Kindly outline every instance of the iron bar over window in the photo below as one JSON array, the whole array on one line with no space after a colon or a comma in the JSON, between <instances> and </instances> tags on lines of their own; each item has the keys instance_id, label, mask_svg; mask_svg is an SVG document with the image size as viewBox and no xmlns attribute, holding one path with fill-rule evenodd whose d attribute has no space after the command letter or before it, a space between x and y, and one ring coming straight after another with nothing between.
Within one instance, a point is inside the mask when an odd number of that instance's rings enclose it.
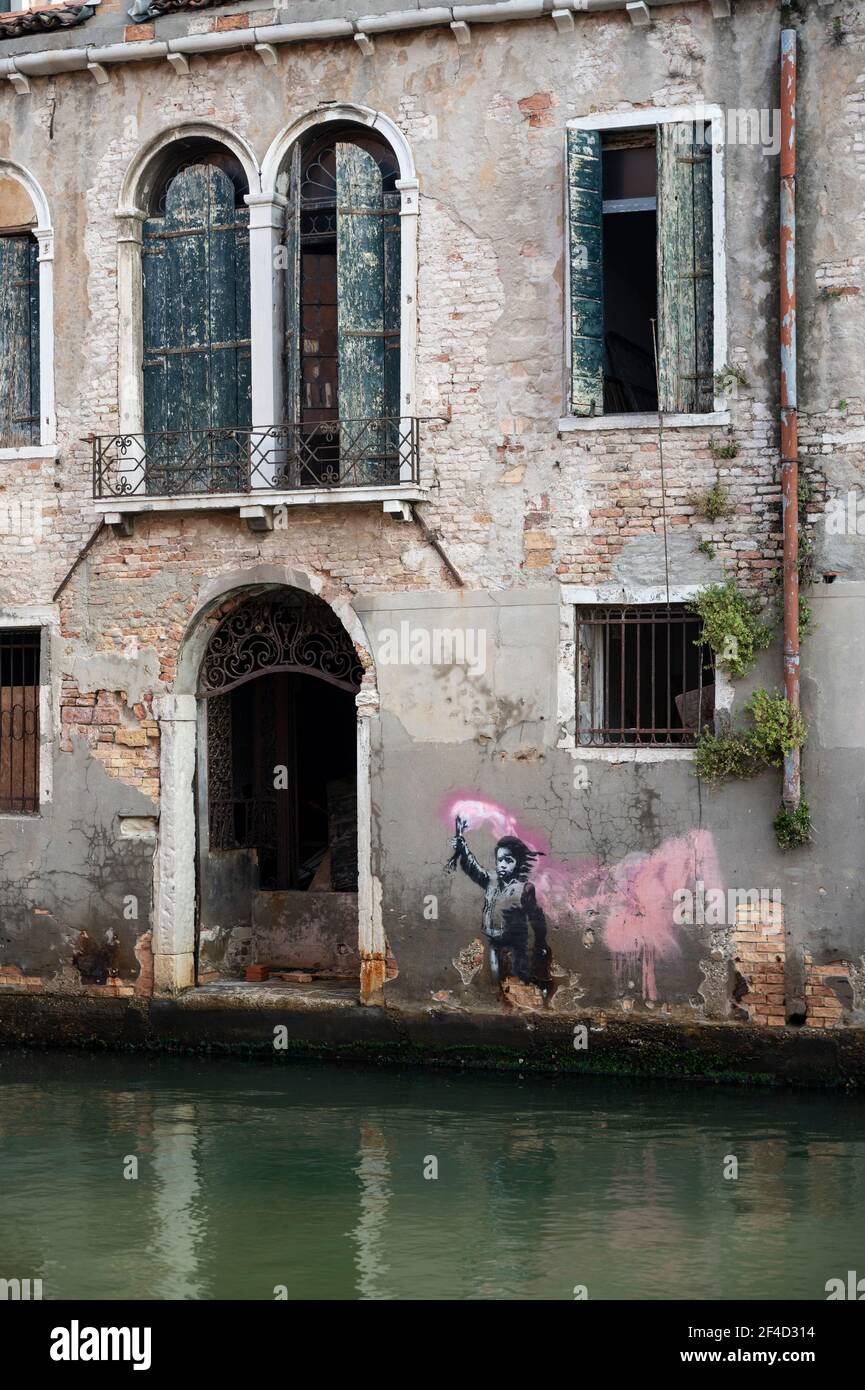
<instances>
[{"instance_id":1,"label":"iron bar over window","mask_svg":"<svg viewBox=\"0 0 865 1390\"><path fill-rule=\"evenodd\" d=\"M7 630L0 633L0 812L16 814L36 814L38 810L39 721L39 674L40 632L36 630Z\"/></svg>"},{"instance_id":2,"label":"iron bar over window","mask_svg":"<svg viewBox=\"0 0 865 1390\"><path fill-rule=\"evenodd\" d=\"M714 711L714 670L712 652L700 642L701 621L681 606L658 605L585 607L577 609L577 742L583 745L679 745L693 743L703 729L712 726Z\"/></svg>"}]
</instances>

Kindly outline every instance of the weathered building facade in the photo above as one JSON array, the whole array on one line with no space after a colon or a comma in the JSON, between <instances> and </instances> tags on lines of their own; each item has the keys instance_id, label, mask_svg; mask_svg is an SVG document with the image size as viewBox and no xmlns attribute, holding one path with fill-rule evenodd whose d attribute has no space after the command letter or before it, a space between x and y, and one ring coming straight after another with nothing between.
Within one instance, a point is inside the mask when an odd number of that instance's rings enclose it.
<instances>
[{"instance_id":1,"label":"weathered building facade","mask_svg":"<svg viewBox=\"0 0 865 1390\"><path fill-rule=\"evenodd\" d=\"M581 1015L589 1010L820 1029L865 1023L862 837L865 760L864 555L859 525L865 428L862 302L865 19L838 6L809 3L788 14L766 0L659 4L534 0L408 10L299 0L279 9L188 0L104 0L0 15L0 718L0 993L149 996L241 981L255 965L305 974L384 1008ZM782 849L772 825L782 796L780 766L710 784L695 771L700 730L748 727L752 691L780 689L779 187L781 27L798 37L797 287L801 552L812 617L802 645L803 781L814 829L806 843ZM699 646L695 598L726 580L773 625L773 639L739 680L729 651Z\"/></svg>"}]
</instances>

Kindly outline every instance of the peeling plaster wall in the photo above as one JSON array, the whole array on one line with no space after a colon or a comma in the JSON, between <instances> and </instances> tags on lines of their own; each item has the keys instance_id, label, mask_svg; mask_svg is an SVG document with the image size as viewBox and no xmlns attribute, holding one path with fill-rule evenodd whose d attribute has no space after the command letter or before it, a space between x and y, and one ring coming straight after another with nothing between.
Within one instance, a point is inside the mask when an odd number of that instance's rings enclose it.
<instances>
[{"instance_id":1,"label":"peeling plaster wall","mask_svg":"<svg viewBox=\"0 0 865 1390\"><path fill-rule=\"evenodd\" d=\"M431 494L424 513L467 583L459 593L420 531L367 505L294 508L287 527L252 536L234 515L142 515L131 538L103 531L62 592L54 669L54 796L37 819L0 819L3 878L0 968L68 982L78 934L119 933L122 977L134 977L136 936L148 926L153 842L121 836L120 817L159 815L159 741L153 702L173 691L181 643L201 595L222 573L290 563L314 577L327 601L352 602L376 642L384 626L481 624L489 637L485 673L378 665L382 714L373 718L373 869L398 973L385 988L394 999L501 1007L484 974L479 890L461 874L445 874L451 832L443 808L469 790L541 838L558 1010L591 1005L731 1017L749 996L734 997L752 922L675 930L655 912L657 939L647 955L642 919L664 863L714 869L721 885L781 890L785 909L782 971L807 992L850 981L838 1021L863 1021L861 832L865 765L862 535L828 535L821 514L833 497L862 487L865 401L861 276L865 247L861 200L865 20L845 12L840 44L823 7L799 20L800 430L817 569L841 573L815 593L815 629L803 652L803 705L813 727L803 766L818 838L799 854L780 855L770 827L780 796L776 775L709 793L684 761L591 762L587 788L574 787L575 756L557 743L559 584L659 584L665 575L657 433L647 429L557 432L563 409L563 157L565 121L589 113L703 100L756 111L777 107L778 13L773 3L740 0L733 21L714 21L706 4L657 9L647 30L620 14L577 15L570 35L544 20L473 28L471 47L460 50L447 29L377 36L371 60L348 41L280 49L275 70L248 53L194 59L187 79L162 62L112 67L103 87L85 73L33 80L29 96L0 91L0 153L27 167L45 190L55 230L57 453L0 462L0 510L12 499L22 520L0 525L0 603L21 612L49 601L91 533L89 434L111 432L118 423L117 197L130 160L158 132L187 120L212 120L247 141L260 163L276 133L324 100L357 102L385 112L409 138L420 178L417 413L451 418L423 429L421 472ZM726 151L729 356L749 381L730 402L731 427L668 428L664 448L671 584L698 584L730 572L768 598L780 551L777 424L777 159L750 145L731 145ZM126 21L119 0L107 0L91 23L51 44L120 41ZM732 513L714 526L696 513L691 495L719 478L731 491ZM223 11L160 19L157 37L216 29ZM734 695L734 716L755 684L780 685L780 654L774 649ZM496 838L491 820L470 826L469 841L487 864ZM709 442L729 437L739 446L735 459L716 460ZM139 897L139 923L122 919L124 895ZM290 17L321 17L320 0L307 0ZM428 895L438 898L438 919L422 916ZM18 40L3 49L27 52L38 40ZM699 539L711 540L715 558L696 553Z\"/></svg>"},{"instance_id":2,"label":"peeling plaster wall","mask_svg":"<svg viewBox=\"0 0 865 1390\"><path fill-rule=\"evenodd\" d=\"M109 776L91 755L85 743L75 740L68 755L59 755L53 801L43 806L40 817L0 817L0 985L16 983L19 971L44 988L80 992L83 986L82 973L71 964L74 955L89 957L79 938L84 931L97 948L104 945L109 932L118 939L110 960L120 985L131 989L140 972L134 947L149 930L155 831L139 836L124 835L124 818L145 816L152 822L154 803L140 792Z\"/></svg>"}]
</instances>

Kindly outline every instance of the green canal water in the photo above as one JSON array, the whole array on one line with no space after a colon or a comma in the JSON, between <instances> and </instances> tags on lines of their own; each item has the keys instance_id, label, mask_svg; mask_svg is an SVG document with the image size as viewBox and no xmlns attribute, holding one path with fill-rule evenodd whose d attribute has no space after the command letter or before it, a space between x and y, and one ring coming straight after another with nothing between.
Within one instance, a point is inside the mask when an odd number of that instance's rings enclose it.
<instances>
[{"instance_id":1,"label":"green canal water","mask_svg":"<svg viewBox=\"0 0 865 1390\"><path fill-rule=\"evenodd\" d=\"M589 1299L825 1299L826 1280L865 1270L865 1102L854 1097L569 1079L563 1081L174 1058L0 1052L0 1278L41 1278L44 1299L272 1299L280 1286L290 1299L573 1299L575 1285L586 1285ZM729 1155L738 1160L738 1179L724 1178Z\"/></svg>"}]
</instances>

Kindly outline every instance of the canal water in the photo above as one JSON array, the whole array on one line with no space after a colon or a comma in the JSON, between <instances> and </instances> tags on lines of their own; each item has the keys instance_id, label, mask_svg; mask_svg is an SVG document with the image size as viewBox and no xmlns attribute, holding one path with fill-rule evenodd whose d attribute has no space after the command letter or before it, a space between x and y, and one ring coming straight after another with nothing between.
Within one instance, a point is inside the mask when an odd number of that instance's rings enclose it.
<instances>
[{"instance_id":1,"label":"canal water","mask_svg":"<svg viewBox=\"0 0 865 1390\"><path fill-rule=\"evenodd\" d=\"M172 1058L0 1051L0 1278L42 1279L44 1299L274 1299L276 1291L291 1299L563 1299L584 1285L589 1299L825 1299L826 1280L865 1270L865 1102L855 1097L571 1078L558 1080Z\"/></svg>"}]
</instances>

